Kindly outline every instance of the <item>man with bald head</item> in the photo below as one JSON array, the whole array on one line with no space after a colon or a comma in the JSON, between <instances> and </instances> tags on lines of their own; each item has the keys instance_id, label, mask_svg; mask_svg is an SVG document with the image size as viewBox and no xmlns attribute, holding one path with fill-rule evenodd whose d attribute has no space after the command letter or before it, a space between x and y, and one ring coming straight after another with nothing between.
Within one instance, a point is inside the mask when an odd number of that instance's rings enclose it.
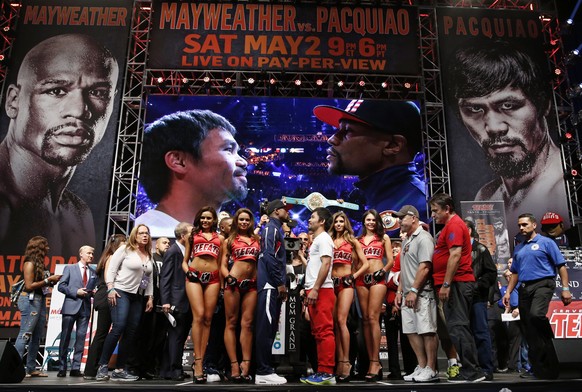
<instances>
[{"instance_id":1,"label":"man with bald head","mask_svg":"<svg viewBox=\"0 0 582 392\"><path fill-rule=\"evenodd\" d=\"M34 46L25 56L21 63L15 84L10 84L6 90L5 111L10 120L6 137L0 144L0 248L5 253L21 252L25 245L24 240L40 233L48 238L52 254L67 256L74 255L81 244L95 243L95 232L92 214L85 202L66 188L74 173L76 166L84 161L103 136L112 113L119 71L117 61L109 51L90 37L78 34L66 34L49 38Z\"/></svg>"}]
</instances>

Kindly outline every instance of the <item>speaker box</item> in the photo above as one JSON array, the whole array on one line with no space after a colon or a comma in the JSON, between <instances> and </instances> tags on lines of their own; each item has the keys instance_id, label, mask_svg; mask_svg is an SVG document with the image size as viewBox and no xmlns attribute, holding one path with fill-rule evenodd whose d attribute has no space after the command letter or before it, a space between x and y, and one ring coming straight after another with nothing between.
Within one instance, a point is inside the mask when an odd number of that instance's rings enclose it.
<instances>
[{"instance_id":1,"label":"speaker box","mask_svg":"<svg viewBox=\"0 0 582 392\"><path fill-rule=\"evenodd\" d=\"M560 369L560 374L559 378L561 379L582 378L582 339L553 339L554 346L557 356Z\"/></svg>"},{"instance_id":2,"label":"speaker box","mask_svg":"<svg viewBox=\"0 0 582 392\"><path fill-rule=\"evenodd\" d=\"M25 371L20 356L14 346L8 341L0 341L0 383L18 383L22 381L25 376Z\"/></svg>"}]
</instances>

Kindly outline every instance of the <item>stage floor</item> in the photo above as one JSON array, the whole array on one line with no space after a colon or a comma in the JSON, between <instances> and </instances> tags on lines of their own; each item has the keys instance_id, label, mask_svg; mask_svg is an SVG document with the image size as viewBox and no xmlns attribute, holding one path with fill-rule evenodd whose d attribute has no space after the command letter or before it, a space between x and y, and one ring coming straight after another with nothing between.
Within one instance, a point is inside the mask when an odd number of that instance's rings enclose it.
<instances>
[{"instance_id":1,"label":"stage floor","mask_svg":"<svg viewBox=\"0 0 582 392\"><path fill-rule=\"evenodd\" d=\"M190 378L183 382L176 382L164 380L143 380L131 382L105 381L107 382L87 381L81 378L56 378L56 372L48 372L49 378L26 378L19 384L0 384L0 391L5 392L13 391L28 392L47 390L71 391L92 390L136 391L140 390L179 391L187 389L222 391L268 391L323 390L365 390L369 391L386 390L408 392L421 391L425 392L434 391L527 392L577 392L582 391L582 379L562 379L550 381L540 380L525 380L520 378L518 374L495 374L495 379L489 382L471 383L449 383L442 372L440 382L427 384L409 383L402 381L392 381L384 380L380 382L372 383L357 381L331 386L318 386L306 385L296 381L280 386L259 386L252 384L235 384L228 382L224 382L201 384L193 384Z\"/></svg>"}]
</instances>

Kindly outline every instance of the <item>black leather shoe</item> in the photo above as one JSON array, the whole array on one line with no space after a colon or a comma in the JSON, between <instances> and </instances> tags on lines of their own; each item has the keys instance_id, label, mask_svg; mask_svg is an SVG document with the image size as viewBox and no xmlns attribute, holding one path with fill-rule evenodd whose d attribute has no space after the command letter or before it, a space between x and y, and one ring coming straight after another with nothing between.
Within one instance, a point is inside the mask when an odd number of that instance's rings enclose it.
<instances>
[{"instance_id":1,"label":"black leather shoe","mask_svg":"<svg viewBox=\"0 0 582 392\"><path fill-rule=\"evenodd\" d=\"M176 381L184 381L184 376L183 374L179 374L181 375L173 376L171 379L171 380Z\"/></svg>"},{"instance_id":2,"label":"black leather shoe","mask_svg":"<svg viewBox=\"0 0 582 392\"><path fill-rule=\"evenodd\" d=\"M65 370L61 370L57 373L57 377L66 377L66 372Z\"/></svg>"},{"instance_id":3,"label":"black leather shoe","mask_svg":"<svg viewBox=\"0 0 582 392\"><path fill-rule=\"evenodd\" d=\"M79 370L71 370L69 374L72 377L82 377L85 375Z\"/></svg>"}]
</instances>

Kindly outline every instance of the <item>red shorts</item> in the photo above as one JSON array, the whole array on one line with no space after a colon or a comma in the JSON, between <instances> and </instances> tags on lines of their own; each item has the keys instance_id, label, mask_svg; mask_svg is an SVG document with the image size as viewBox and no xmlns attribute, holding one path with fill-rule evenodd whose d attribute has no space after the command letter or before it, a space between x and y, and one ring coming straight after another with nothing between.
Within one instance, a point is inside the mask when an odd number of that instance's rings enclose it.
<instances>
[{"instance_id":1,"label":"red shorts","mask_svg":"<svg viewBox=\"0 0 582 392\"><path fill-rule=\"evenodd\" d=\"M220 283L219 274L219 269L211 272L201 272L189 266L189 272L194 273L194 279L191 280L187 278L187 281L190 281L194 283L199 283L203 286L206 286L214 284Z\"/></svg>"},{"instance_id":2,"label":"red shorts","mask_svg":"<svg viewBox=\"0 0 582 392\"><path fill-rule=\"evenodd\" d=\"M239 293L243 294L254 291L257 291L257 283L256 279L245 279L243 280L238 280L236 284L231 286L232 285L225 285L225 289L234 292L238 291Z\"/></svg>"},{"instance_id":3,"label":"red shorts","mask_svg":"<svg viewBox=\"0 0 582 392\"><path fill-rule=\"evenodd\" d=\"M355 282L356 287L363 287L370 288L371 286L378 285L385 285L387 280L383 279L380 281L376 281L373 276L373 274L365 274L360 276L356 279L356 284Z\"/></svg>"},{"instance_id":4,"label":"red shorts","mask_svg":"<svg viewBox=\"0 0 582 392\"><path fill-rule=\"evenodd\" d=\"M336 296L342 291L347 288L352 288L355 286L352 284L347 285L344 279L346 277L333 277L334 292Z\"/></svg>"}]
</instances>

